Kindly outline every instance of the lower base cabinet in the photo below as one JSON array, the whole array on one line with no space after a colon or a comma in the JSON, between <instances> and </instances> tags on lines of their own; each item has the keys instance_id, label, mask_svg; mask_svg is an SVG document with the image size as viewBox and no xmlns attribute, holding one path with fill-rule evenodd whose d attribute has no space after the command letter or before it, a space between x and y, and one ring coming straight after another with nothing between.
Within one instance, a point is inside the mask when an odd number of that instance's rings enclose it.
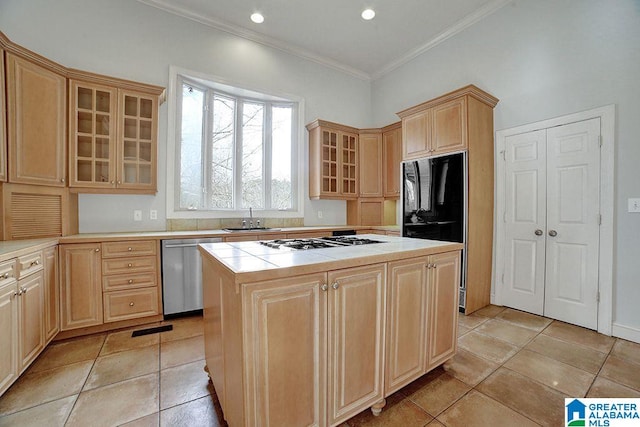
<instances>
[{"instance_id":1,"label":"lower base cabinet","mask_svg":"<svg viewBox=\"0 0 640 427\"><path fill-rule=\"evenodd\" d=\"M155 240L134 240L87 243L62 244L60 249L62 286L62 330L67 331L75 329L93 327L114 322L148 318L162 315L161 305L159 242Z\"/></svg>"},{"instance_id":2,"label":"lower base cabinet","mask_svg":"<svg viewBox=\"0 0 640 427\"><path fill-rule=\"evenodd\" d=\"M440 254L389 263L389 284L388 288L385 396L388 396L446 361L455 354L457 341L458 292L460 282L460 252L448 252Z\"/></svg>"},{"instance_id":3,"label":"lower base cabinet","mask_svg":"<svg viewBox=\"0 0 640 427\"><path fill-rule=\"evenodd\" d=\"M3 341L0 347L0 396L4 393L18 377L33 362L55 335L59 327L57 311L50 314L50 307L56 305L56 300L49 300L57 291L58 282L55 272L51 273L46 257L56 250L55 245L0 263L0 335Z\"/></svg>"},{"instance_id":4,"label":"lower base cabinet","mask_svg":"<svg viewBox=\"0 0 640 427\"><path fill-rule=\"evenodd\" d=\"M214 385L228 424L236 426L336 426L370 407L376 415L383 407L387 396L453 356L456 350L457 293L460 282L460 252L454 251L430 256L237 285L231 274L206 257L203 263L203 285L206 368Z\"/></svg>"}]
</instances>

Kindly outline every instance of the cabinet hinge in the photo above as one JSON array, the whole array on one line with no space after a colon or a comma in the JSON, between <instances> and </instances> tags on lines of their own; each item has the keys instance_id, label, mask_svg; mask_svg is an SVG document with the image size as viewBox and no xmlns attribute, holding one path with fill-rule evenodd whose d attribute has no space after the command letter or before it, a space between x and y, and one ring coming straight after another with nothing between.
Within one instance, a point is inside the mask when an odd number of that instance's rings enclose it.
<instances>
[{"instance_id":1,"label":"cabinet hinge","mask_svg":"<svg viewBox=\"0 0 640 427\"><path fill-rule=\"evenodd\" d=\"M599 135L598 137L599 147L602 147L603 145L603 140L602 135Z\"/></svg>"},{"instance_id":2,"label":"cabinet hinge","mask_svg":"<svg viewBox=\"0 0 640 427\"><path fill-rule=\"evenodd\" d=\"M503 150L500 152L504 161L506 161L506 150Z\"/></svg>"},{"instance_id":3,"label":"cabinet hinge","mask_svg":"<svg viewBox=\"0 0 640 427\"><path fill-rule=\"evenodd\" d=\"M602 225L602 216L600 213L598 216L598 224L599 226Z\"/></svg>"}]
</instances>

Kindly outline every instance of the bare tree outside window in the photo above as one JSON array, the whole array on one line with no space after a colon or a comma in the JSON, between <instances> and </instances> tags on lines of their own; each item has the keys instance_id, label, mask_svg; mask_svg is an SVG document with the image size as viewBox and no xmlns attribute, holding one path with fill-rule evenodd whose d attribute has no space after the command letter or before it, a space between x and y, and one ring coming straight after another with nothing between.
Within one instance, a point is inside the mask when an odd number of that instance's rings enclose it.
<instances>
[{"instance_id":1,"label":"bare tree outside window","mask_svg":"<svg viewBox=\"0 0 640 427\"><path fill-rule=\"evenodd\" d=\"M294 210L294 192L292 155L295 151L293 136L295 104L244 98L221 92L181 79L182 87L179 112L180 128L180 185L179 210L243 210L251 207L258 210Z\"/></svg>"}]
</instances>

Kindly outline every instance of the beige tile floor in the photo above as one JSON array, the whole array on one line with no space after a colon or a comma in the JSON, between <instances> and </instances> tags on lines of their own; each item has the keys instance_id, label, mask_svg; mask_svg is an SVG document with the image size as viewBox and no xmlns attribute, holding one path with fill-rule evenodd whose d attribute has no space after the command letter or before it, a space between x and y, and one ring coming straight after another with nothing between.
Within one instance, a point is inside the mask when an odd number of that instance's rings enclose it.
<instances>
[{"instance_id":1,"label":"beige tile floor","mask_svg":"<svg viewBox=\"0 0 640 427\"><path fill-rule=\"evenodd\" d=\"M557 426L563 423L564 397L640 397L640 345L546 318L496 306L490 306L469 316L459 316L459 351L453 359L389 397L381 416L373 417L368 409L341 426L523 426L534 425ZM131 330L100 334L51 344L28 370L0 399L0 426L186 426L190 427L226 425L214 392L204 371L202 318L196 317L165 322L174 325L173 331L131 338Z\"/></svg>"}]
</instances>

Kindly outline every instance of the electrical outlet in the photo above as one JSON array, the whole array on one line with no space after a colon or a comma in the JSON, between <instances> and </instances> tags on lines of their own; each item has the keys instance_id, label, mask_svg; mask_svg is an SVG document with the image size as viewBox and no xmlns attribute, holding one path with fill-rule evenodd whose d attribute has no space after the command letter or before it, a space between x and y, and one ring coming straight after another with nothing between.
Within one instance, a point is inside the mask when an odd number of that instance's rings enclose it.
<instances>
[{"instance_id":1,"label":"electrical outlet","mask_svg":"<svg viewBox=\"0 0 640 427\"><path fill-rule=\"evenodd\" d=\"M157 220L157 210L152 209L151 211L150 209L150 220Z\"/></svg>"},{"instance_id":2,"label":"electrical outlet","mask_svg":"<svg viewBox=\"0 0 640 427\"><path fill-rule=\"evenodd\" d=\"M142 211L140 210L134 210L134 221L142 221Z\"/></svg>"},{"instance_id":3,"label":"electrical outlet","mask_svg":"<svg viewBox=\"0 0 640 427\"><path fill-rule=\"evenodd\" d=\"M629 198L628 201L628 212L639 213L640 213L640 198Z\"/></svg>"},{"instance_id":4,"label":"electrical outlet","mask_svg":"<svg viewBox=\"0 0 640 427\"><path fill-rule=\"evenodd\" d=\"M323 213L322 211L318 211L317 214L318 218L321 219L323 218Z\"/></svg>"}]
</instances>

